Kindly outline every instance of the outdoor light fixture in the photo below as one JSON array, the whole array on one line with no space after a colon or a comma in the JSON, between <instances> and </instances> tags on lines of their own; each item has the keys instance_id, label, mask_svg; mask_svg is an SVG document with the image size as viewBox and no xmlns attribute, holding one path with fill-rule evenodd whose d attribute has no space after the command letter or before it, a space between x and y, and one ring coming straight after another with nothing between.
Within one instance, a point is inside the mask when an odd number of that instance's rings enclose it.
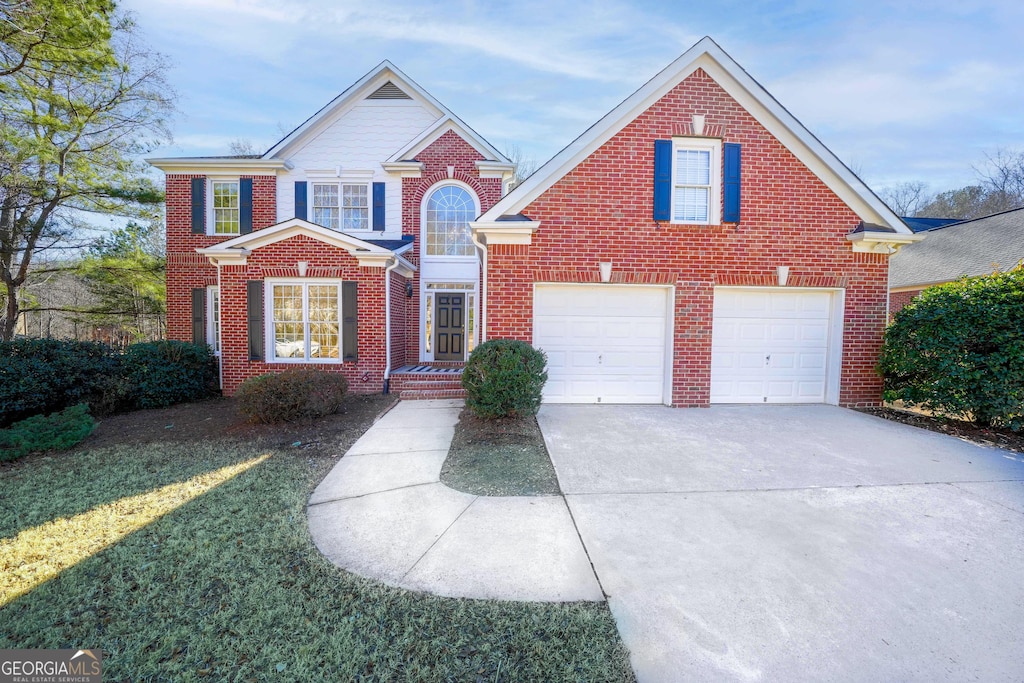
<instances>
[{"instance_id":1,"label":"outdoor light fixture","mask_svg":"<svg viewBox=\"0 0 1024 683\"><path fill-rule=\"evenodd\" d=\"M779 286L786 286L790 270L789 266L778 266L777 268L778 282Z\"/></svg>"},{"instance_id":2,"label":"outdoor light fixture","mask_svg":"<svg viewBox=\"0 0 1024 683\"><path fill-rule=\"evenodd\" d=\"M600 262L599 265L600 273L601 277L601 281L605 283L610 282L612 270L612 262Z\"/></svg>"},{"instance_id":3,"label":"outdoor light fixture","mask_svg":"<svg viewBox=\"0 0 1024 683\"><path fill-rule=\"evenodd\" d=\"M412 298L414 291L412 282L407 282L405 286L405 293L408 298Z\"/></svg>"}]
</instances>

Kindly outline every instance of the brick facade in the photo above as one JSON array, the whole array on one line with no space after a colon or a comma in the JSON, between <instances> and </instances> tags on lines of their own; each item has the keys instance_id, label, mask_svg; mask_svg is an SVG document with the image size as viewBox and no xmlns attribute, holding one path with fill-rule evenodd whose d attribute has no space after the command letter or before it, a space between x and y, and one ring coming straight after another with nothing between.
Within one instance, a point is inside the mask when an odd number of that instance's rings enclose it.
<instances>
[{"instance_id":1,"label":"brick facade","mask_svg":"<svg viewBox=\"0 0 1024 683\"><path fill-rule=\"evenodd\" d=\"M191 179L205 176L185 174L168 174L165 179L166 212L167 294L167 337L173 340L192 341L191 289L217 285L217 270L206 258L196 253L194 249L206 247L231 239L233 235L196 235L191 233ZM267 175L250 176L253 180L253 230L264 228L276 223L276 177Z\"/></svg>"},{"instance_id":2,"label":"brick facade","mask_svg":"<svg viewBox=\"0 0 1024 683\"><path fill-rule=\"evenodd\" d=\"M542 224L530 245L495 245L489 250L487 338L511 337L532 341L532 290L535 282L597 282L599 261L614 262L613 281L624 283L675 283L675 314L672 403L678 406L703 406L709 404L713 294L715 285L773 286L778 265L790 266L790 287L828 286L845 288L845 310L839 402L843 405L876 405L880 401L881 381L875 371L886 316L887 264L885 255L854 253L845 236L859 223L859 217L816 176L702 70L698 69L532 202L522 213ZM742 146L742 222L712 226L657 223L652 219L654 141L687 132L679 122L691 120L694 113L706 115L706 131Z\"/></svg>"},{"instance_id":3,"label":"brick facade","mask_svg":"<svg viewBox=\"0 0 1024 683\"><path fill-rule=\"evenodd\" d=\"M923 289L894 292L889 292L889 311L891 317L898 312L912 300L919 296L923 290Z\"/></svg>"},{"instance_id":4,"label":"brick facade","mask_svg":"<svg viewBox=\"0 0 1024 683\"><path fill-rule=\"evenodd\" d=\"M453 131L448 131L415 156L424 166L420 178L402 178L402 235L414 236L415 242L414 247L403 255L418 267L422 242L421 221L423 201L429 189L446 180L454 180L464 183L473 189L481 205L481 213L489 209L501 198L502 182L501 178L481 178L474 162L485 159L480 153ZM413 296L406 300L406 311L408 335L405 342L406 362L415 363L420 361L420 298L421 292L420 269L413 276Z\"/></svg>"}]
</instances>

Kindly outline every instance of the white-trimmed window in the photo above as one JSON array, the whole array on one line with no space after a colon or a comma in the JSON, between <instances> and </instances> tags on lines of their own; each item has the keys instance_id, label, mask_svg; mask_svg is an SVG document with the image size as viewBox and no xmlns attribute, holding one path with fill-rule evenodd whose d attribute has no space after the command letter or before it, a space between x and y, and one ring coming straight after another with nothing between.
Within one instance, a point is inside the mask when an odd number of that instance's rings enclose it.
<instances>
[{"instance_id":1,"label":"white-trimmed window","mask_svg":"<svg viewBox=\"0 0 1024 683\"><path fill-rule=\"evenodd\" d=\"M228 234L239 234L240 220L240 197L238 180L211 180L210 188L213 234L219 235Z\"/></svg>"},{"instance_id":2,"label":"white-trimmed window","mask_svg":"<svg viewBox=\"0 0 1024 683\"><path fill-rule=\"evenodd\" d=\"M721 200L721 142L716 140L675 139L673 147L672 222L694 224L718 224Z\"/></svg>"},{"instance_id":3,"label":"white-trimmed window","mask_svg":"<svg viewBox=\"0 0 1024 683\"><path fill-rule=\"evenodd\" d=\"M217 356L221 351L220 303L218 286L208 286L206 298L206 317L207 325L206 336L207 342Z\"/></svg>"},{"instance_id":4,"label":"white-trimmed window","mask_svg":"<svg viewBox=\"0 0 1024 683\"><path fill-rule=\"evenodd\" d=\"M461 185L449 184L437 188L431 192L426 200L424 213L426 256L475 256L475 246L471 239L469 224L478 214L476 200L470 191Z\"/></svg>"},{"instance_id":5,"label":"white-trimmed window","mask_svg":"<svg viewBox=\"0 0 1024 683\"><path fill-rule=\"evenodd\" d=\"M335 230L348 231L366 231L370 229L369 185L365 183L325 183L313 182L312 187L312 197L311 212L312 222Z\"/></svg>"},{"instance_id":6,"label":"white-trimmed window","mask_svg":"<svg viewBox=\"0 0 1024 683\"><path fill-rule=\"evenodd\" d=\"M290 282L274 281L267 284L269 352L270 360L281 361L336 362L340 361L341 339L341 315L342 287L340 282Z\"/></svg>"}]
</instances>

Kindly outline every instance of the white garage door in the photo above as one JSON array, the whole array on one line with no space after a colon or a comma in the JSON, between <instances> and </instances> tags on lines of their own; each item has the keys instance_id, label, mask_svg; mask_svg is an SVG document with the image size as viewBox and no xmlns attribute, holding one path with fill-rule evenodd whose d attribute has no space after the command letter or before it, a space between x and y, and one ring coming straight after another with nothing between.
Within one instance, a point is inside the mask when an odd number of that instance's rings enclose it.
<instances>
[{"instance_id":1,"label":"white garage door","mask_svg":"<svg viewBox=\"0 0 1024 683\"><path fill-rule=\"evenodd\" d=\"M833 292L762 288L748 289L715 288L712 348L711 403L817 403L826 401Z\"/></svg>"},{"instance_id":2,"label":"white garage door","mask_svg":"<svg viewBox=\"0 0 1024 683\"><path fill-rule=\"evenodd\" d=\"M668 288L611 285L591 286L537 285L534 294L534 345L545 350L548 357L548 381L544 390L544 401L554 403L663 403L665 399L666 344L668 312Z\"/></svg>"}]
</instances>

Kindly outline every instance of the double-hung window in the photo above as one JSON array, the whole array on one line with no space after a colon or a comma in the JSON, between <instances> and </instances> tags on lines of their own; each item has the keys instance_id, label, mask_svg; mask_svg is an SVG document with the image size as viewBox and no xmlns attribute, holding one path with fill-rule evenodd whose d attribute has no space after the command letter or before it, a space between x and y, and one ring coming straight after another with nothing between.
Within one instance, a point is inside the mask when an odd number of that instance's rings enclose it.
<instances>
[{"instance_id":1,"label":"double-hung window","mask_svg":"<svg viewBox=\"0 0 1024 683\"><path fill-rule=\"evenodd\" d=\"M275 360L299 360L319 362L339 361L341 345L341 311L342 291L341 282L275 282L269 285L270 295L270 330L272 337L271 351Z\"/></svg>"},{"instance_id":2,"label":"double-hung window","mask_svg":"<svg viewBox=\"0 0 1024 683\"><path fill-rule=\"evenodd\" d=\"M678 223L705 224L718 224L721 198L721 143L716 140L700 141L689 139L677 139L673 147L672 221Z\"/></svg>"},{"instance_id":3,"label":"double-hung window","mask_svg":"<svg viewBox=\"0 0 1024 683\"><path fill-rule=\"evenodd\" d=\"M361 183L312 183L312 222L334 230L349 231L365 231L370 229L370 213L368 185Z\"/></svg>"},{"instance_id":4,"label":"double-hung window","mask_svg":"<svg viewBox=\"0 0 1024 683\"><path fill-rule=\"evenodd\" d=\"M218 235L227 234L240 234L240 203L239 180L212 180L211 184L212 204L212 218L214 233Z\"/></svg>"}]
</instances>

